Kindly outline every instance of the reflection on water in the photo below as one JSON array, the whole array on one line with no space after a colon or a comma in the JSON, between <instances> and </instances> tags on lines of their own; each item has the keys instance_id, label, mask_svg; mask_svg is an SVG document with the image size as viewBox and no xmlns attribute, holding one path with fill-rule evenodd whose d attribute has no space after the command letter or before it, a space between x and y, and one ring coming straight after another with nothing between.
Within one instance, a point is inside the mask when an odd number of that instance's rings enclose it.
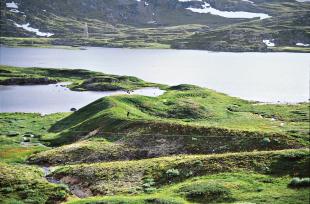
<instances>
[{"instance_id":1,"label":"reflection on water","mask_svg":"<svg viewBox=\"0 0 310 204\"><path fill-rule=\"evenodd\" d=\"M120 94L128 94L123 91L114 91L98 92L90 91L80 92L72 91L61 84L54 84L52 85L46 85L24 86L0 86L0 112L35 112L45 114L60 112L69 112L71 108L76 108L78 109L102 97ZM164 93L164 91L157 88L143 88L130 93L132 94L136 94L155 97L160 95Z\"/></svg>"},{"instance_id":2,"label":"reflection on water","mask_svg":"<svg viewBox=\"0 0 310 204\"><path fill-rule=\"evenodd\" d=\"M297 102L306 101L309 97L309 78L310 58L308 53L231 53L185 50L161 50L131 49L105 48L87 48L87 50L73 50L38 48L12 48L0 47L0 63L7 65L17 66L63 68L81 68L108 73L122 75L130 75L139 77L147 81L172 85L187 83L206 87L238 97L265 102Z\"/></svg>"}]
</instances>

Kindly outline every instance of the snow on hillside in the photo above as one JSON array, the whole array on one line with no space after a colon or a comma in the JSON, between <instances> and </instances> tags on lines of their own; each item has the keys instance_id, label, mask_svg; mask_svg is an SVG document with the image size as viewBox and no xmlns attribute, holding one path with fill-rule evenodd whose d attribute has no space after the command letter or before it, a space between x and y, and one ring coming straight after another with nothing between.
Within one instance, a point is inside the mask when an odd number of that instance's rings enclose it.
<instances>
[{"instance_id":1,"label":"snow on hillside","mask_svg":"<svg viewBox=\"0 0 310 204\"><path fill-rule=\"evenodd\" d=\"M208 3L204 2L201 6L200 8L196 8L192 7L186 8L189 10L196 13L208 13L214 15L221 16L227 18L258 18L263 19L271 17L267 14L261 13L256 13L241 11L222 11L214 8ZM187 2L192 0L178 0L183 2L187 1ZM202 0L198 0L200 1Z\"/></svg>"}]
</instances>

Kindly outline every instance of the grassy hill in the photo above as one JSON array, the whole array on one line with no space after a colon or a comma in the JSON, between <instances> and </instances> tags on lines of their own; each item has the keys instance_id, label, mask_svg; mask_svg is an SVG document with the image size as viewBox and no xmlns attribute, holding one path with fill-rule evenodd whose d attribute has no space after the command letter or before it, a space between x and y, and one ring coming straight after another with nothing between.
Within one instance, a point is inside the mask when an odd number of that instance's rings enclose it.
<instances>
[{"instance_id":1,"label":"grassy hill","mask_svg":"<svg viewBox=\"0 0 310 204\"><path fill-rule=\"evenodd\" d=\"M262 105L235 98L206 89L193 86L182 85L168 88L165 94L156 98L140 96L117 96L102 98L55 123L49 130L49 134L44 135L41 140L55 146L66 144L85 139L89 140L76 143L39 154L31 158L34 162L55 164L56 163L64 163L89 162L132 159L152 157L175 154L200 154L211 153L276 149L297 148L308 146L308 136L309 132L308 121L309 116L307 103L294 105ZM126 112L131 112L128 118ZM107 151L113 148L113 152Z\"/></svg>"},{"instance_id":2,"label":"grassy hill","mask_svg":"<svg viewBox=\"0 0 310 204\"><path fill-rule=\"evenodd\" d=\"M84 70L21 68L2 66L0 70L0 83L5 84L39 84L43 82L34 79L48 79L47 84L61 81L74 82L69 86L74 90L93 90L91 86L83 86L90 79L99 79L96 90L106 90L106 85L117 85L122 89L134 89L146 86L156 86L165 90L164 94L158 97L151 97L135 95L119 95L102 98L72 113L61 113L48 115L15 113L0 113L0 199L7 203L58 203L62 201L70 203L118 203L142 203L172 204L189 203L265 203L303 204L309 202L309 117L309 103L289 104L264 104L232 97L209 89L190 85L169 86L147 82L136 78L111 75Z\"/></svg>"},{"instance_id":3,"label":"grassy hill","mask_svg":"<svg viewBox=\"0 0 310 204\"><path fill-rule=\"evenodd\" d=\"M308 119L307 103L292 105L279 105L259 104L232 97L207 89L189 85L180 85L173 87L167 88L166 93L161 96L155 98L135 95L129 96L116 96L103 98L98 100L74 113L53 126L50 131L56 133L56 139L50 139L60 142L61 138L67 142L72 142L82 137L95 130L101 132L103 137L110 137L105 132L119 133L123 135L127 133L149 134L170 135L181 135L213 136L246 137L249 135L261 136L284 135L297 139L306 138L308 129L307 125ZM294 134L299 136L294 138ZM129 117L126 116L129 111Z\"/></svg>"}]
</instances>

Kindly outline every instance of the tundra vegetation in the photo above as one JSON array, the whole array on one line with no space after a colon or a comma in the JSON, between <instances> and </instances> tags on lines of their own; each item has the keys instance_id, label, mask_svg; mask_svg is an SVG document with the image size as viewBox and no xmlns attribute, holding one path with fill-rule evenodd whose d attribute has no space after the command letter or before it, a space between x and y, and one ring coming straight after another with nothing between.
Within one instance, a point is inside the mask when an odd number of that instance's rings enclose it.
<instances>
[{"instance_id":1,"label":"tundra vegetation","mask_svg":"<svg viewBox=\"0 0 310 204\"><path fill-rule=\"evenodd\" d=\"M74 112L45 115L30 113L0 113L0 200L4 203L118 203L142 203L176 204L183 203L276 203L299 204L309 203L309 103L289 104L264 104L253 101L248 101L226 95L212 90L191 85L170 86L146 82L135 77L110 75L84 70L24 68L0 66L0 85L16 84L20 85L62 82L73 82L68 86L73 90L79 91L92 90L130 90L142 87L158 86L166 92L158 98L134 95L119 95L102 98Z\"/></svg>"}]
</instances>

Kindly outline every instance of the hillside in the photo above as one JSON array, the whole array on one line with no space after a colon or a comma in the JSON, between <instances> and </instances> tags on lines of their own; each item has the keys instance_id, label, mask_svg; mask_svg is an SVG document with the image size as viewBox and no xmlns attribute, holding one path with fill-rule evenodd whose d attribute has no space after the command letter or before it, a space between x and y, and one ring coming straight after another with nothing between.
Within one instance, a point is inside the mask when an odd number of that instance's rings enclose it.
<instances>
[{"instance_id":1,"label":"hillside","mask_svg":"<svg viewBox=\"0 0 310 204\"><path fill-rule=\"evenodd\" d=\"M63 1L59 0L53 1L47 0L43 1L19 0L12 1L8 0L1 0L1 43L6 45L35 46L51 45L84 46L125 47L177 48L182 49L202 49L220 51L293 51L308 52L308 46L310 42L309 29L309 17L310 3L291 0L255 0L251 1L237 0L205 0L201 1L163 0L119 0L115 1L103 0L69 0ZM269 45L265 39L275 43L277 49L271 50Z\"/></svg>"},{"instance_id":2,"label":"hillside","mask_svg":"<svg viewBox=\"0 0 310 204\"><path fill-rule=\"evenodd\" d=\"M309 202L309 129L309 103L291 104L264 104L232 97L212 90L191 85L169 86L147 82L134 77L112 75L84 70L27 68L0 66L0 84L7 85L49 84L64 81L73 83L68 86L73 90L83 91L90 90L102 91L114 89L133 90L140 87L151 86L161 87L166 93L157 97L151 97L135 95L119 95L102 98L74 112L43 115L32 113L0 113L0 200L7 204L16 203L70 203L143 204L152 203L156 204L217 203L260 203L303 204Z\"/></svg>"},{"instance_id":3,"label":"hillside","mask_svg":"<svg viewBox=\"0 0 310 204\"><path fill-rule=\"evenodd\" d=\"M288 13L284 16L269 18L262 21L258 20L244 23L235 24L227 26L223 26L219 28L213 29L204 33L198 33L183 39L175 40L172 46L173 48L192 49L200 49L204 50L207 49L218 51L224 50L233 51L276 51L293 51L298 52L303 50L299 50L297 45L301 42L309 42L310 34L310 16L309 11L304 10L297 13ZM304 51L309 52L309 47L304 46ZM267 47L263 42L264 40L268 40Z\"/></svg>"}]
</instances>

